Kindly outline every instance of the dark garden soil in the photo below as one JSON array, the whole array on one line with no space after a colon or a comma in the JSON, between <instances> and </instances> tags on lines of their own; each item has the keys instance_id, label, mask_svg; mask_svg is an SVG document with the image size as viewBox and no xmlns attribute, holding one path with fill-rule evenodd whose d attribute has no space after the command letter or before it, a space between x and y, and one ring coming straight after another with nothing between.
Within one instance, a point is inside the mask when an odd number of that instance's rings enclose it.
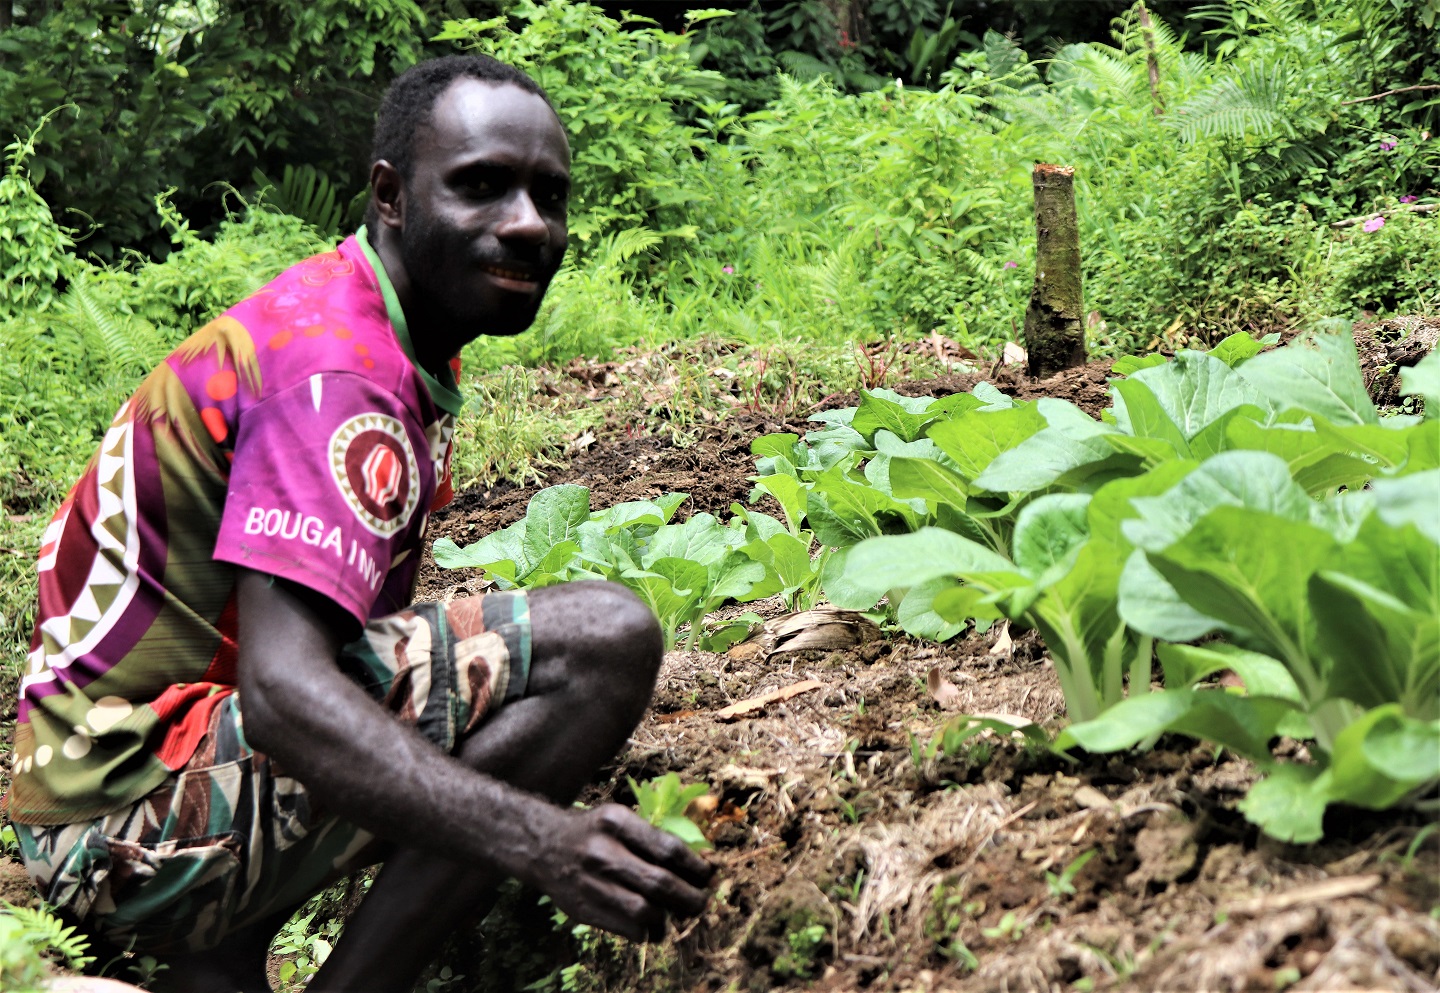
<instances>
[{"instance_id":1,"label":"dark garden soil","mask_svg":"<svg viewBox=\"0 0 1440 993\"><path fill-rule=\"evenodd\" d=\"M928 741L949 717L926 687L932 671L954 685L959 713L1007 715L1055 728L1065 711L1054 671L1037 636L996 627L937 646L896 634L849 647L768 654L741 646L727 655L675 650L666 659L652 707L616 764L585 798L634 801L625 782L676 772L687 782L708 782L719 800L706 829L716 846L717 888L708 913L657 949L586 936L580 953L530 897L516 897L446 960L455 973L488 977L475 988L514 989L578 960L565 989L642 990L1256 990L1433 990L1440 979L1440 835L1417 813L1333 810L1322 844L1292 847L1262 838L1235 808L1255 774L1246 762L1175 737L1145 755L1063 760L987 732L958 756L917 760L911 744ZM751 490L749 440L761 433L806 426L735 412L678 448L666 433L602 440L545 481L590 486L593 507L677 491L691 494L679 516L704 510L722 516ZM937 395L968 389L983 377L1018 397L1061 396L1096 414L1106 405L1106 362L1034 383L1008 370L904 384L900 393ZM536 487L465 493L434 521L435 533L465 543L519 518ZM821 685L729 723L714 714L724 706L809 679ZM445 573L428 563L421 595L441 598L480 592L485 582L471 572Z\"/></svg>"}]
</instances>

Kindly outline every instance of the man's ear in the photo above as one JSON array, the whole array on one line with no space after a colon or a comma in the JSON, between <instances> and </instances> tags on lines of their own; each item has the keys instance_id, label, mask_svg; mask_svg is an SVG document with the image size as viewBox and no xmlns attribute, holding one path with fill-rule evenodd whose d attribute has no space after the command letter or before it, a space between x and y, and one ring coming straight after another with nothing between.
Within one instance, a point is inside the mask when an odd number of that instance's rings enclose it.
<instances>
[{"instance_id":1,"label":"man's ear","mask_svg":"<svg viewBox=\"0 0 1440 993\"><path fill-rule=\"evenodd\" d=\"M396 229L403 228L404 206L404 180L398 170L386 160L381 159L375 162L372 166L370 177L371 201L381 223L388 227Z\"/></svg>"}]
</instances>

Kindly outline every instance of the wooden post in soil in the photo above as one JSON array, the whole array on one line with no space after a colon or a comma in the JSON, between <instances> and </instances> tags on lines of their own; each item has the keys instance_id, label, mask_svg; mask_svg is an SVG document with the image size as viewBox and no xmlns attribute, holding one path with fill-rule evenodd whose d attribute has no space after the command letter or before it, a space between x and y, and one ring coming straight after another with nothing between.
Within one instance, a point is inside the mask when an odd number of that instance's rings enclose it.
<instances>
[{"instance_id":1,"label":"wooden post in soil","mask_svg":"<svg viewBox=\"0 0 1440 993\"><path fill-rule=\"evenodd\" d=\"M1036 275L1024 325L1024 336L1030 376L1039 377L1084 364L1086 359L1083 325L1081 261L1072 167L1037 163L1032 176L1037 234Z\"/></svg>"}]
</instances>

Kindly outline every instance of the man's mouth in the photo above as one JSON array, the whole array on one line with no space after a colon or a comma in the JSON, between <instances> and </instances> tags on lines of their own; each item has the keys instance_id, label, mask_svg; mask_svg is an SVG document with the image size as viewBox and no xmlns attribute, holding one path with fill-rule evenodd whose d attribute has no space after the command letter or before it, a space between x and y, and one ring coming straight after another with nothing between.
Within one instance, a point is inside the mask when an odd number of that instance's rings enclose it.
<instances>
[{"instance_id":1,"label":"man's mouth","mask_svg":"<svg viewBox=\"0 0 1440 993\"><path fill-rule=\"evenodd\" d=\"M538 277L533 270L515 268L490 264L481 264L480 268L487 273L504 281L517 284L524 284L526 289L533 288L538 282Z\"/></svg>"}]
</instances>

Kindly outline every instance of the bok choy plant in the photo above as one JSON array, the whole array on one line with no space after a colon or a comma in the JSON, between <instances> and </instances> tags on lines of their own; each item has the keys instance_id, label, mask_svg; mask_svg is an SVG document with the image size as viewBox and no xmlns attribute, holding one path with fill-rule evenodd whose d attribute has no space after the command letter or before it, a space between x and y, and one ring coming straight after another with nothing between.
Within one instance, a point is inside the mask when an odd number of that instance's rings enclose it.
<instances>
[{"instance_id":1,"label":"bok choy plant","mask_svg":"<svg viewBox=\"0 0 1440 993\"><path fill-rule=\"evenodd\" d=\"M481 567L501 589L541 587L572 580L611 580L627 586L649 605L661 623L667 650L674 645L678 630L689 625L692 648L704 615L729 599L747 600L777 592L763 582L773 572L744 549L754 543L743 527L725 527L711 514L696 514L682 524L668 523L687 495L670 493L651 501L627 502L593 513L586 487L567 484L543 489L533 497L522 520L460 549L451 539L439 538L434 545L435 562L443 568Z\"/></svg>"}]
</instances>

